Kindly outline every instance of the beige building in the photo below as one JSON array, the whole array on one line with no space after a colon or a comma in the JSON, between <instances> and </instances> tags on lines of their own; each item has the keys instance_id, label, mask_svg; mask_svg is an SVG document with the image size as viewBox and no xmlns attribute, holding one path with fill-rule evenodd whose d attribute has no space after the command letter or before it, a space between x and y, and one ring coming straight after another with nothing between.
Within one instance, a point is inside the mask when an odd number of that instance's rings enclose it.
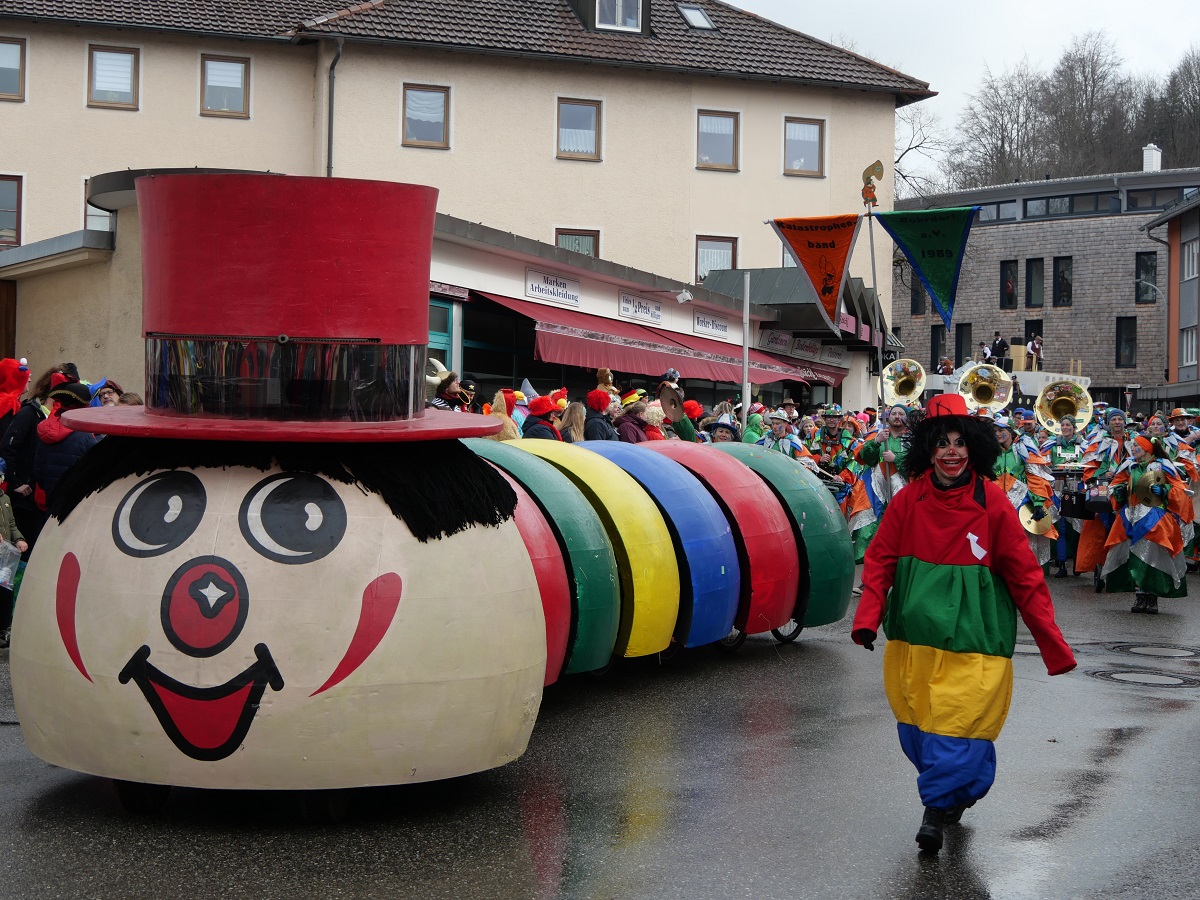
<instances>
[{"instance_id":1,"label":"beige building","mask_svg":"<svg viewBox=\"0 0 1200 900\"><path fill-rule=\"evenodd\" d=\"M211 19L212 7L150 2L113 5L92 0L7 0L0 12L0 249L112 226L110 213L84 203L87 178L128 168L203 167L410 181L438 186L440 212L691 285L711 269L778 267L784 263L780 242L762 221L772 217L856 211L865 166L892 153L895 107L930 95L927 84L714 0L538 0L483 16L463 0L378 0L341 10L314 0L227 4L224 20ZM0 279L15 284L15 329L0 350L30 355L34 369L64 352L113 373L131 367L125 333L137 319L138 299L107 294L93 273L55 276L59 302L88 298L87 328L51 337L43 331L46 308L24 260L24 275L0 264ZM870 277L865 239L851 262L854 275ZM877 188L882 209L892 207L891 174ZM468 346L451 344L449 362L470 364ZM879 285L883 310L890 309L889 285ZM313 238L320 240L320 210L313 210Z\"/></svg>"}]
</instances>

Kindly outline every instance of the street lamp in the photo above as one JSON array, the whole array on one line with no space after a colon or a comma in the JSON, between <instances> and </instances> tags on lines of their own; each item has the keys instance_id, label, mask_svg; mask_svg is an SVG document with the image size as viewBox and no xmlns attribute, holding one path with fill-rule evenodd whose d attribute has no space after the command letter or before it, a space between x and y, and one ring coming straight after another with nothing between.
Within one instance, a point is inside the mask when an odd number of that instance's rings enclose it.
<instances>
[{"instance_id":1,"label":"street lamp","mask_svg":"<svg viewBox=\"0 0 1200 900\"><path fill-rule=\"evenodd\" d=\"M1154 290L1157 295L1165 301L1169 302L1167 297L1155 283L1140 279L1135 279L1134 281L1135 285L1139 285L1146 286Z\"/></svg>"}]
</instances>

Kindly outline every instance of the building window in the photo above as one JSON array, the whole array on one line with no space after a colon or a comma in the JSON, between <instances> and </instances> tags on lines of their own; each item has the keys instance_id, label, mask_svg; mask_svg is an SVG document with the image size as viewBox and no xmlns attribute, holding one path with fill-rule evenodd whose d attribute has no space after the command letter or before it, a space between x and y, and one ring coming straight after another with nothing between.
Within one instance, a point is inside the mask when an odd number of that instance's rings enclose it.
<instances>
[{"instance_id":1,"label":"building window","mask_svg":"<svg viewBox=\"0 0 1200 900\"><path fill-rule=\"evenodd\" d=\"M434 149L449 149L448 121L450 87L405 83L403 87L403 102L404 112L402 142L403 146Z\"/></svg>"},{"instance_id":2,"label":"building window","mask_svg":"<svg viewBox=\"0 0 1200 900\"><path fill-rule=\"evenodd\" d=\"M1181 329L1179 337L1179 367L1192 366L1197 364L1197 334L1198 330L1195 325Z\"/></svg>"},{"instance_id":3,"label":"building window","mask_svg":"<svg viewBox=\"0 0 1200 900\"><path fill-rule=\"evenodd\" d=\"M0 247L17 246L21 241L21 215L22 181L21 177L0 175Z\"/></svg>"},{"instance_id":4,"label":"building window","mask_svg":"<svg viewBox=\"0 0 1200 900\"><path fill-rule=\"evenodd\" d=\"M941 324L931 326L930 333L930 343L931 351L929 372L934 373L938 372L941 361L945 356L946 334L946 326Z\"/></svg>"},{"instance_id":5,"label":"building window","mask_svg":"<svg viewBox=\"0 0 1200 900\"><path fill-rule=\"evenodd\" d=\"M738 171L738 147L739 117L737 113L720 112L700 110L698 114L697 168L731 171Z\"/></svg>"},{"instance_id":6,"label":"building window","mask_svg":"<svg viewBox=\"0 0 1200 900\"><path fill-rule=\"evenodd\" d=\"M89 45L88 107L138 110L139 51L135 49Z\"/></svg>"},{"instance_id":7,"label":"building window","mask_svg":"<svg viewBox=\"0 0 1200 900\"><path fill-rule=\"evenodd\" d=\"M598 257L599 231L595 230L567 229L555 229L555 242L558 247L593 257Z\"/></svg>"},{"instance_id":8,"label":"building window","mask_svg":"<svg viewBox=\"0 0 1200 900\"><path fill-rule=\"evenodd\" d=\"M230 57L202 54L201 58L202 82L201 115L238 118L249 118L249 84L250 62L248 58Z\"/></svg>"},{"instance_id":9,"label":"building window","mask_svg":"<svg viewBox=\"0 0 1200 900\"><path fill-rule=\"evenodd\" d=\"M914 272L910 271L910 314L916 316L926 314L926 309L927 293L923 284Z\"/></svg>"},{"instance_id":10,"label":"building window","mask_svg":"<svg viewBox=\"0 0 1200 900\"><path fill-rule=\"evenodd\" d=\"M678 8L685 20L691 28L701 30L715 30L715 25L704 10L695 6L680 5Z\"/></svg>"},{"instance_id":11,"label":"building window","mask_svg":"<svg viewBox=\"0 0 1200 900\"><path fill-rule=\"evenodd\" d=\"M453 368L452 349L454 306L449 301L431 300L429 310L429 334L427 348L427 358L436 359L448 368Z\"/></svg>"},{"instance_id":12,"label":"building window","mask_svg":"<svg viewBox=\"0 0 1200 900\"><path fill-rule=\"evenodd\" d=\"M955 369L960 368L963 364L972 361L974 349L972 345L972 326L968 323L955 325Z\"/></svg>"},{"instance_id":13,"label":"building window","mask_svg":"<svg viewBox=\"0 0 1200 900\"><path fill-rule=\"evenodd\" d=\"M597 0L596 11L596 25L600 28L637 31L641 29L641 0Z\"/></svg>"},{"instance_id":14,"label":"building window","mask_svg":"<svg viewBox=\"0 0 1200 900\"><path fill-rule=\"evenodd\" d=\"M111 212L94 206L89 203L85 203L85 229L97 231L113 231L114 227L115 214Z\"/></svg>"},{"instance_id":15,"label":"building window","mask_svg":"<svg viewBox=\"0 0 1200 900\"><path fill-rule=\"evenodd\" d=\"M1005 260L1000 262L1000 309L1017 309L1017 281L1018 273L1016 260Z\"/></svg>"},{"instance_id":16,"label":"building window","mask_svg":"<svg viewBox=\"0 0 1200 900\"><path fill-rule=\"evenodd\" d=\"M601 101L561 99L558 102L558 128L557 157L565 159L600 160Z\"/></svg>"},{"instance_id":17,"label":"building window","mask_svg":"<svg viewBox=\"0 0 1200 900\"><path fill-rule=\"evenodd\" d=\"M1044 306L1044 260L1040 258L1026 260L1025 307L1030 308L1039 308Z\"/></svg>"},{"instance_id":18,"label":"building window","mask_svg":"<svg viewBox=\"0 0 1200 900\"><path fill-rule=\"evenodd\" d=\"M707 236L698 236L696 240L696 284L701 283L711 269L724 270L736 268L737 246L737 238Z\"/></svg>"},{"instance_id":19,"label":"building window","mask_svg":"<svg viewBox=\"0 0 1200 900\"><path fill-rule=\"evenodd\" d=\"M1152 304L1156 302L1157 288L1157 251L1137 252L1135 268L1136 276L1135 292L1136 304Z\"/></svg>"},{"instance_id":20,"label":"building window","mask_svg":"<svg viewBox=\"0 0 1200 900\"><path fill-rule=\"evenodd\" d=\"M1194 239L1181 244L1181 280L1195 279L1200 273L1200 240Z\"/></svg>"},{"instance_id":21,"label":"building window","mask_svg":"<svg viewBox=\"0 0 1200 900\"><path fill-rule=\"evenodd\" d=\"M0 37L0 101L24 101L25 50L25 39Z\"/></svg>"},{"instance_id":22,"label":"building window","mask_svg":"<svg viewBox=\"0 0 1200 900\"><path fill-rule=\"evenodd\" d=\"M1025 210L1024 214L1025 218L1032 218L1045 217L1047 214L1047 201L1044 197L1039 199L1025 200Z\"/></svg>"},{"instance_id":23,"label":"building window","mask_svg":"<svg viewBox=\"0 0 1200 900\"><path fill-rule=\"evenodd\" d=\"M1137 364L1137 317L1116 317L1116 368L1135 368Z\"/></svg>"},{"instance_id":24,"label":"building window","mask_svg":"<svg viewBox=\"0 0 1200 900\"><path fill-rule=\"evenodd\" d=\"M1055 257L1053 263L1054 276L1053 295L1053 305L1057 307L1072 306L1073 282L1073 257Z\"/></svg>"},{"instance_id":25,"label":"building window","mask_svg":"<svg viewBox=\"0 0 1200 900\"><path fill-rule=\"evenodd\" d=\"M785 156L784 175L823 176L823 157L822 153L824 122L816 120L786 117L784 133L785 142L784 151Z\"/></svg>"},{"instance_id":26,"label":"building window","mask_svg":"<svg viewBox=\"0 0 1200 900\"><path fill-rule=\"evenodd\" d=\"M797 268L797 263L787 247L782 247L782 268Z\"/></svg>"}]
</instances>

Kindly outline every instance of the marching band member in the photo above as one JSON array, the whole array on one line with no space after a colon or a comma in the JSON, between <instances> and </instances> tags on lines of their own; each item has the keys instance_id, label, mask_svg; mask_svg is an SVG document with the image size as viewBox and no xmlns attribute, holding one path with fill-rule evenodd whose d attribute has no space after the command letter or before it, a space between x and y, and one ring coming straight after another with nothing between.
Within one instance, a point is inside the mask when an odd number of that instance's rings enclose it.
<instances>
[{"instance_id":1,"label":"marching band member","mask_svg":"<svg viewBox=\"0 0 1200 900\"><path fill-rule=\"evenodd\" d=\"M1107 555L1101 573L1106 593L1135 591L1134 613L1158 614L1158 597L1176 598L1186 596L1186 560L1183 554L1183 539L1176 510L1181 504L1180 491L1172 483L1178 483L1178 476L1161 441L1140 434L1132 440L1130 454L1114 476L1112 500L1117 513L1106 543ZM1148 496L1137 496L1143 490Z\"/></svg>"},{"instance_id":2,"label":"marching band member","mask_svg":"<svg viewBox=\"0 0 1200 900\"><path fill-rule=\"evenodd\" d=\"M1084 484L1091 486L1108 483L1128 456L1127 442L1130 438L1125 429L1125 414L1117 407L1106 407L1104 415L1104 427L1094 431L1084 453ZM1106 554L1106 543L1112 523L1112 513L1098 513L1084 522L1079 535L1074 570L1080 572L1093 570L1103 565Z\"/></svg>"},{"instance_id":3,"label":"marching band member","mask_svg":"<svg viewBox=\"0 0 1200 900\"><path fill-rule=\"evenodd\" d=\"M911 434L908 428L908 408L898 404L889 409L887 425L859 445L854 455L862 470L851 491L846 510L857 562L863 561L871 540L878 529L878 524L888 503L907 483L906 478L900 473L911 442Z\"/></svg>"},{"instance_id":4,"label":"marching band member","mask_svg":"<svg viewBox=\"0 0 1200 900\"><path fill-rule=\"evenodd\" d=\"M779 451L789 457L796 460L815 472L819 469L817 460L792 431L789 421L789 414L780 407L770 412L767 417L770 428L756 444L766 449Z\"/></svg>"},{"instance_id":5,"label":"marching band member","mask_svg":"<svg viewBox=\"0 0 1200 900\"><path fill-rule=\"evenodd\" d=\"M994 429L1001 451L996 461L994 479L1006 493L1014 508L1020 511L1022 507L1028 507L1032 521L1040 522L1049 515L1051 526L1042 534L1027 532L1028 542L1039 564L1044 565L1049 561L1051 548L1058 540L1058 533L1052 522L1057 519L1057 510L1052 500L1052 476L1047 459L1041 455L1029 436L1018 432L1009 418L998 415L994 421Z\"/></svg>"},{"instance_id":6,"label":"marching band member","mask_svg":"<svg viewBox=\"0 0 1200 900\"><path fill-rule=\"evenodd\" d=\"M1041 445L1040 451L1042 456L1048 459L1052 470L1067 467L1078 467L1081 476L1084 451L1083 441L1076 431L1075 416L1065 415L1060 418L1060 434L1051 437ZM1062 492L1066 487L1066 480L1055 493L1054 501L1060 512L1059 538L1056 545L1055 559L1058 570L1055 577L1067 577L1067 560L1075 558L1080 532L1083 526L1083 519L1061 516L1063 496Z\"/></svg>"}]
</instances>

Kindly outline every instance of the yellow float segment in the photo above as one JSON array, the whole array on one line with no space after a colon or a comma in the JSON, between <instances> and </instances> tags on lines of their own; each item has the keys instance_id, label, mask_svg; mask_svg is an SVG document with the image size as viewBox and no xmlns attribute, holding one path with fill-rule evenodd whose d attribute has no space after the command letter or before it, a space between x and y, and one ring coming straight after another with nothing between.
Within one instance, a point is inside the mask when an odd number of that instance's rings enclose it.
<instances>
[{"instance_id":1,"label":"yellow float segment","mask_svg":"<svg viewBox=\"0 0 1200 900\"><path fill-rule=\"evenodd\" d=\"M617 558L621 584L621 620L614 653L626 657L645 656L660 652L669 646L679 612L680 596L680 575L674 545L666 523L656 504L635 479L618 466L597 454L570 444L544 440L516 440L509 443L550 463L564 473L589 500L605 525Z\"/></svg>"}]
</instances>

